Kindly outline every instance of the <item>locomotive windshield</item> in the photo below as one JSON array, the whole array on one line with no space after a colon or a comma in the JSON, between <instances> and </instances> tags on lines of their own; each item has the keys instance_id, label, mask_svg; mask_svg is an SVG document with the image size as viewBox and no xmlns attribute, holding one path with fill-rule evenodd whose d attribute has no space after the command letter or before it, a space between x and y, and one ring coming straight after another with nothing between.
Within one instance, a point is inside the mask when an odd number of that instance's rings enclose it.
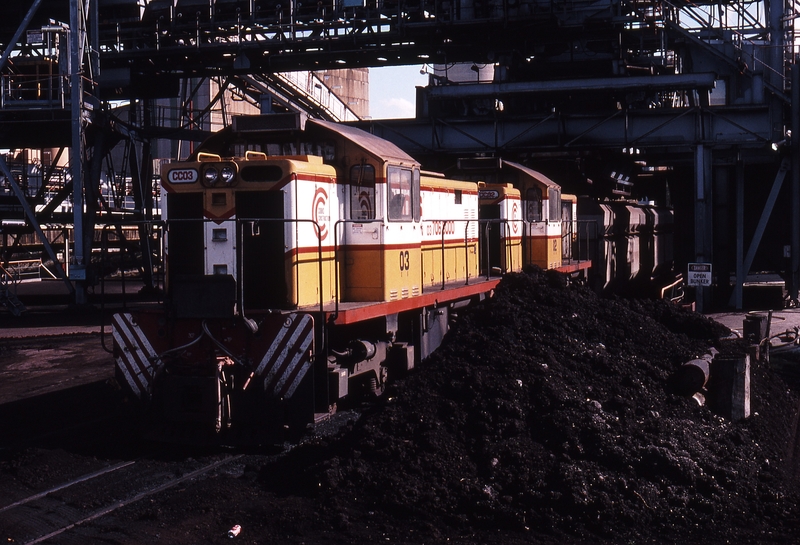
<instances>
[{"instance_id":1,"label":"locomotive windshield","mask_svg":"<svg viewBox=\"0 0 800 545\"><path fill-rule=\"evenodd\" d=\"M388 167L388 219L394 221L411 221L418 216L414 213L419 201L419 180L418 176L412 176L412 170L393 166Z\"/></svg>"},{"instance_id":2,"label":"locomotive windshield","mask_svg":"<svg viewBox=\"0 0 800 545\"><path fill-rule=\"evenodd\" d=\"M541 189L537 187L527 189L526 194L526 220L530 222L538 222L542 221L542 193Z\"/></svg>"}]
</instances>

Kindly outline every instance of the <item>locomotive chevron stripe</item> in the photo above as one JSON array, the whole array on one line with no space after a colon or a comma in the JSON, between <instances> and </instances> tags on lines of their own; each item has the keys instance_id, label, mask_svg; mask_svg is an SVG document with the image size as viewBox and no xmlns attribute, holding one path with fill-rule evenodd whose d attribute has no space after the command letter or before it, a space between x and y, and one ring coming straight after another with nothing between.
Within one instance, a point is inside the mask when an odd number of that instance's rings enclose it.
<instances>
[{"instance_id":1,"label":"locomotive chevron stripe","mask_svg":"<svg viewBox=\"0 0 800 545\"><path fill-rule=\"evenodd\" d=\"M117 368L121 371L130 387L137 396L141 398L143 394L149 392L154 372L152 361L157 355L146 336L129 313L113 315L113 337L120 350L116 358Z\"/></svg>"},{"instance_id":2,"label":"locomotive chevron stripe","mask_svg":"<svg viewBox=\"0 0 800 545\"><path fill-rule=\"evenodd\" d=\"M310 347L313 335L309 334L299 347L295 356L282 374L275 387L275 393L280 397L291 398L300 382L305 375L311 365L311 358L304 357ZM300 366L299 365L301 358L305 358Z\"/></svg>"},{"instance_id":3,"label":"locomotive chevron stripe","mask_svg":"<svg viewBox=\"0 0 800 545\"><path fill-rule=\"evenodd\" d=\"M265 373L264 382L265 391L270 392L279 397L291 397L300 382L310 366L310 360L305 357L313 339L314 324L311 315L288 315L285 324L278 333L256 369L255 375L260 376Z\"/></svg>"}]
</instances>

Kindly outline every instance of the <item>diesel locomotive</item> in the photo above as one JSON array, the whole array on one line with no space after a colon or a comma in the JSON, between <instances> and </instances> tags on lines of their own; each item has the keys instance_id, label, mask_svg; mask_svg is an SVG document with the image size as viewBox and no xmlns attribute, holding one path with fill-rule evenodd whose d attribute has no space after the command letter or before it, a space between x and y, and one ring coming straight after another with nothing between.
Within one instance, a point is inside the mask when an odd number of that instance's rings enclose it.
<instances>
[{"instance_id":1,"label":"diesel locomotive","mask_svg":"<svg viewBox=\"0 0 800 545\"><path fill-rule=\"evenodd\" d=\"M453 180L421 169L418 162L391 143L354 127L309 119L303 128L293 114L234 118L233 125L212 136L189 159L162 165L162 226L165 243L165 303L162 307L118 312L112 320L117 379L141 410L145 434L156 439L195 443L238 444L280 442L334 411L344 397L382 395L390 375L407 372L437 349L447 331L451 312L489 296L503 274L531 264L560 269L562 245L560 192L557 185L520 165L510 164L519 183L484 183Z\"/></svg>"}]
</instances>

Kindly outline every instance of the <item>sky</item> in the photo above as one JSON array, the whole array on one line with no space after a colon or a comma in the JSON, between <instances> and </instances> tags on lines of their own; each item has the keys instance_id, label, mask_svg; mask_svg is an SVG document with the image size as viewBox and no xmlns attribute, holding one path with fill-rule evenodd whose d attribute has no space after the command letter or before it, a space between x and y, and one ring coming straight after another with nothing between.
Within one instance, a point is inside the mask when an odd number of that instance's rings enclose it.
<instances>
[{"instance_id":1,"label":"sky","mask_svg":"<svg viewBox=\"0 0 800 545\"><path fill-rule=\"evenodd\" d=\"M369 85L370 115L372 119L415 118L416 86L426 86L429 76L419 73L424 65L420 65L396 67L370 68L369 79Z\"/></svg>"}]
</instances>

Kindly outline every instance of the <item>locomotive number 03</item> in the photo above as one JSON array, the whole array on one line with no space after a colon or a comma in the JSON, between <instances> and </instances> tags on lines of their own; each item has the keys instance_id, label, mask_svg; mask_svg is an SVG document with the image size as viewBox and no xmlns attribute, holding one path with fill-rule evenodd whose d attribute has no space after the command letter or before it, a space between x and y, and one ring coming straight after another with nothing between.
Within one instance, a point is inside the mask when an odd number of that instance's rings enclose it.
<instances>
[{"instance_id":1,"label":"locomotive number 03","mask_svg":"<svg viewBox=\"0 0 800 545\"><path fill-rule=\"evenodd\" d=\"M410 269L410 256L409 251L399 251L399 259L400 271L405 271Z\"/></svg>"}]
</instances>

